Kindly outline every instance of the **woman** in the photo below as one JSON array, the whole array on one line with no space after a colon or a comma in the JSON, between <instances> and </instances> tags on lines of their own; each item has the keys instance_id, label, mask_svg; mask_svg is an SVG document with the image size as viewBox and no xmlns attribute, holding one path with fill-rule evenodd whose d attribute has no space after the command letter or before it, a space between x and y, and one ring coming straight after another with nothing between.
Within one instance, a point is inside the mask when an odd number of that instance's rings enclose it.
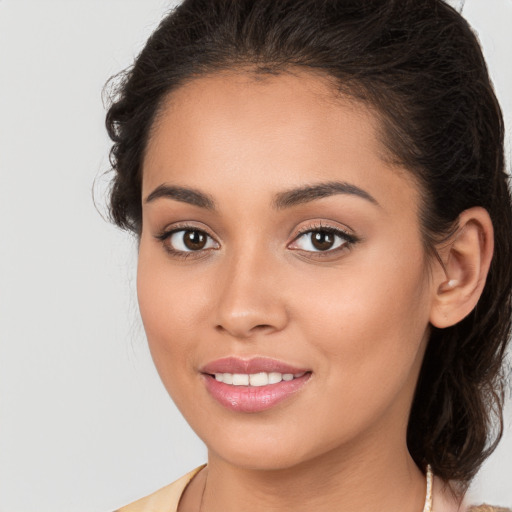
<instances>
[{"instance_id":1,"label":"woman","mask_svg":"<svg viewBox=\"0 0 512 512\"><path fill-rule=\"evenodd\" d=\"M139 241L138 286L139 305L153 359L170 396L208 448L208 463L170 486L121 510L200 512L240 510L468 511L462 499L468 483L499 441L502 400L502 364L510 327L512 275L510 270L512 210L503 157L503 122L478 43L464 19L440 0L236 0L186 0L162 22L120 84L107 116L115 174L111 198L112 220L135 233Z\"/></svg>"}]
</instances>

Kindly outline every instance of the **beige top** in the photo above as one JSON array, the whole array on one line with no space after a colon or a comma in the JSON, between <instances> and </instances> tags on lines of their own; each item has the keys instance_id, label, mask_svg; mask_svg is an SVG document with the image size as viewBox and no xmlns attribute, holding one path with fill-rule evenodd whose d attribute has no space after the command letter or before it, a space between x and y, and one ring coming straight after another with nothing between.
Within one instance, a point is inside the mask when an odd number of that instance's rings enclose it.
<instances>
[{"instance_id":1,"label":"beige top","mask_svg":"<svg viewBox=\"0 0 512 512\"><path fill-rule=\"evenodd\" d=\"M189 483L198 472L206 466L205 464L193 470L174 482L150 495L119 509L114 512L177 512L179 501L185 489ZM492 507L488 505L469 507L468 512L512 512L509 508Z\"/></svg>"},{"instance_id":2,"label":"beige top","mask_svg":"<svg viewBox=\"0 0 512 512\"><path fill-rule=\"evenodd\" d=\"M181 478L150 495L119 509L114 512L177 512L178 504L183 493L188 484L199 471L204 468L206 463L183 476Z\"/></svg>"}]
</instances>

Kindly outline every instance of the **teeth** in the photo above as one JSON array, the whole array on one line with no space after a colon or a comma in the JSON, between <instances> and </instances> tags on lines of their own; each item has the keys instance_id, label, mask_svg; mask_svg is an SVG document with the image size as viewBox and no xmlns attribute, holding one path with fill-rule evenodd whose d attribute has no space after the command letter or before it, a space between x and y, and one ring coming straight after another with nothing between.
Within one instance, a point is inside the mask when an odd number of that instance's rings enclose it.
<instances>
[{"instance_id":1,"label":"teeth","mask_svg":"<svg viewBox=\"0 0 512 512\"><path fill-rule=\"evenodd\" d=\"M264 372L253 374L242 374L220 373L215 373L215 380L228 384L236 386L249 386L257 387L272 384L276 384L282 381L290 381L296 378L302 377L305 373L305 372L294 374L282 374L278 372L272 372L268 373Z\"/></svg>"},{"instance_id":2,"label":"teeth","mask_svg":"<svg viewBox=\"0 0 512 512\"><path fill-rule=\"evenodd\" d=\"M272 372L270 373L269 374L269 384L275 384L281 382L282 378L282 373Z\"/></svg>"},{"instance_id":3,"label":"teeth","mask_svg":"<svg viewBox=\"0 0 512 512\"><path fill-rule=\"evenodd\" d=\"M249 384L249 375L245 374L233 374L232 382L234 386L248 386Z\"/></svg>"},{"instance_id":4,"label":"teeth","mask_svg":"<svg viewBox=\"0 0 512 512\"><path fill-rule=\"evenodd\" d=\"M249 377L249 382L251 386L261 386L268 385L269 381L269 376L267 373L261 372L262 373L252 374Z\"/></svg>"}]
</instances>

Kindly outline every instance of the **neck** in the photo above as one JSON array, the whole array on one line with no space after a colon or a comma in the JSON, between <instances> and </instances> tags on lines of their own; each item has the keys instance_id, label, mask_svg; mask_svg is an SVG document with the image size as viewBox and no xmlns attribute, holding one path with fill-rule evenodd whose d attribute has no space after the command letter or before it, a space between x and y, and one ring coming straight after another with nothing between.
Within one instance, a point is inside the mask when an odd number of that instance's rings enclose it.
<instances>
[{"instance_id":1,"label":"neck","mask_svg":"<svg viewBox=\"0 0 512 512\"><path fill-rule=\"evenodd\" d=\"M349 510L353 512L373 511L388 512L399 510L406 512L422 512L426 490L425 477L413 462L406 449L397 449L391 441L384 446L370 448L368 457L361 456L361 447L353 451L340 449L293 467L268 470L258 470L236 466L210 452L201 512L215 512L237 510L252 512L264 510L278 512L304 512L308 511L325 512L335 510Z\"/></svg>"}]
</instances>

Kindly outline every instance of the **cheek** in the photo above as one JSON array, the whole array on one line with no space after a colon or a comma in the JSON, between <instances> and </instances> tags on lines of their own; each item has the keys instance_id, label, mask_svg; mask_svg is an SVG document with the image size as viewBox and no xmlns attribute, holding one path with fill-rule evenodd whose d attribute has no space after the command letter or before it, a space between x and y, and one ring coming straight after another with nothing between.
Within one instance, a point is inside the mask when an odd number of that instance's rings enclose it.
<instances>
[{"instance_id":1,"label":"cheek","mask_svg":"<svg viewBox=\"0 0 512 512\"><path fill-rule=\"evenodd\" d=\"M137 292L140 311L150 350L160 375L179 375L178 369L184 368L192 364L191 357L198 340L194 327L204 318L208 301L206 300L204 276L190 276L190 273L176 265L169 265L166 255L162 255L147 243L141 239L137 273ZM168 366L172 369L171 373L165 370Z\"/></svg>"},{"instance_id":2,"label":"cheek","mask_svg":"<svg viewBox=\"0 0 512 512\"><path fill-rule=\"evenodd\" d=\"M302 279L302 292L296 289L295 296L303 298L296 303L301 311L297 311L308 339L314 342L332 367L332 379L341 379L347 387L360 387L360 392L351 394L360 398L365 386L375 388L377 384L383 390L398 386L408 378L428 327L429 309L428 279L426 275L423 250L420 245L415 248L402 248L368 251L359 260L355 255L334 275L316 273L313 277Z\"/></svg>"}]
</instances>

